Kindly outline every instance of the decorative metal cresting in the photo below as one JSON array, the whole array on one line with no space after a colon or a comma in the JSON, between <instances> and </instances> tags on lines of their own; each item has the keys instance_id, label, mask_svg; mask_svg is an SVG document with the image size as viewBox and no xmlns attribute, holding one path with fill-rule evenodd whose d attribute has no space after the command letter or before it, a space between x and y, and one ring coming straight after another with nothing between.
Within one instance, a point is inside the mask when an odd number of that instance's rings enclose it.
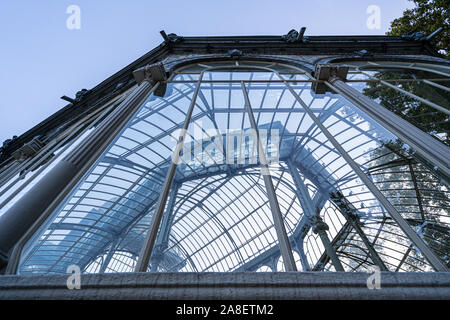
<instances>
[{"instance_id":1,"label":"decorative metal cresting","mask_svg":"<svg viewBox=\"0 0 450 320\"><path fill-rule=\"evenodd\" d=\"M308 40L308 38L304 36L304 35L306 31L306 27L302 27L300 31L301 32L299 32L294 29L290 30L287 35L282 36L282 39L287 42L290 43L300 43L307 42Z\"/></svg>"},{"instance_id":2,"label":"decorative metal cresting","mask_svg":"<svg viewBox=\"0 0 450 320\"><path fill-rule=\"evenodd\" d=\"M183 37L176 35L178 34L172 33L171 33L167 35L165 31L163 30L159 32L163 38L165 42L165 43L169 45L178 43L183 41Z\"/></svg>"}]
</instances>

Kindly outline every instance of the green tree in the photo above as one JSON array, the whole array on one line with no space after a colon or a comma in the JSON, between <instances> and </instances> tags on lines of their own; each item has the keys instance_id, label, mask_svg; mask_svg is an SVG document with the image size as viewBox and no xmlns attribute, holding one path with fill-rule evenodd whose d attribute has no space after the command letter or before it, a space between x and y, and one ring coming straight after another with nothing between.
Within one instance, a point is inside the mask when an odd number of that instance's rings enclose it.
<instances>
[{"instance_id":1,"label":"green tree","mask_svg":"<svg viewBox=\"0 0 450 320\"><path fill-rule=\"evenodd\" d=\"M446 114L439 112L427 105L415 99L409 97L379 82L369 82L363 90L364 94L373 99L379 99L379 102L385 107L429 134L435 137L444 143L450 146L450 123ZM415 81L403 82L392 83L400 88L416 95L434 102L442 106L447 106L449 103L448 95L443 91L420 82ZM374 76L381 80L409 79L413 80L416 78L420 79L434 77L438 77L438 75L430 75L424 71L391 70L377 72Z\"/></svg>"},{"instance_id":2,"label":"green tree","mask_svg":"<svg viewBox=\"0 0 450 320\"><path fill-rule=\"evenodd\" d=\"M450 58L450 52L449 48L450 42L450 14L448 9L450 8L450 0L409 0L414 2L416 6L415 8L404 11L403 16L394 20L391 24L391 28L387 35L404 35L419 32L428 35L442 27L444 30L431 41L436 47L447 59Z\"/></svg>"}]
</instances>

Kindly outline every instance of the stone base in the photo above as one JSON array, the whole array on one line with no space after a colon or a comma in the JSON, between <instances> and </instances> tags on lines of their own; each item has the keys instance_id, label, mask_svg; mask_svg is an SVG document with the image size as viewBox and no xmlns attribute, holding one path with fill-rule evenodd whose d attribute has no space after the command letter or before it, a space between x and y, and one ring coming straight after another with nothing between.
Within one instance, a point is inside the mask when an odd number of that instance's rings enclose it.
<instances>
[{"instance_id":1,"label":"stone base","mask_svg":"<svg viewBox=\"0 0 450 320\"><path fill-rule=\"evenodd\" d=\"M336 299L351 300L450 299L450 273L381 273L381 289L370 290L367 286L367 281L371 274L365 273L335 273L321 272L299 273L223 273L213 274L209 273L195 274L172 273L168 274L146 273L81 275L81 290L69 290L66 285L69 275L29 276L0 276L0 299L32 299L97 300L102 299L129 300L133 299L172 300L231 300L242 299L251 300L316 299L327 300Z\"/></svg>"}]
</instances>

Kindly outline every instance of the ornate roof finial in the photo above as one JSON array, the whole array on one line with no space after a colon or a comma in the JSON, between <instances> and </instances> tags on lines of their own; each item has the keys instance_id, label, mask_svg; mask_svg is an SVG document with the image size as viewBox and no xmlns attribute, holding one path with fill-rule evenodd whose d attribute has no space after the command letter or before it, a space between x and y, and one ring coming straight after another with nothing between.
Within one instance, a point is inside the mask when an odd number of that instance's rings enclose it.
<instances>
[{"instance_id":1,"label":"ornate roof finial","mask_svg":"<svg viewBox=\"0 0 450 320\"><path fill-rule=\"evenodd\" d=\"M183 41L183 37L181 37L175 34L176 33L170 33L168 36L164 30L163 30L159 32L162 36L165 42L169 44L174 43L178 43L182 41Z\"/></svg>"},{"instance_id":2,"label":"ornate roof finial","mask_svg":"<svg viewBox=\"0 0 450 320\"><path fill-rule=\"evenodd\" d=\"M307 40L307 39L304 35L306 31L306 27L302 27L300 31L301 32L298 32L294 29L293 29L286 34L287 35L282 36L282 39L289 43L306 42Z\"/></svg>"},{"instance_id":3,"label":"ornate roof finial","mask_svg":"<svg viewBox=\"0 0 450 320\"><path fill-rule=\"evenodd\" d=\"M238 58L242 56L243 56L243 51L238 49L231 49L233 50L229 50L228 54L229 54L231 58Z\"/></svg>"}]
</instances>

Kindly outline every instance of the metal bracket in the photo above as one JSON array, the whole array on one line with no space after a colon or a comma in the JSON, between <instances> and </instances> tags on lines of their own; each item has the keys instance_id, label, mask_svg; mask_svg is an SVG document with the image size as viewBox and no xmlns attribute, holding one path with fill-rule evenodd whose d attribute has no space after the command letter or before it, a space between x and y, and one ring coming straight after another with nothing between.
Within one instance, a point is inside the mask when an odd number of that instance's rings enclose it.
<instances>
[{"instance_id":1,"label":"metal bracket","mask_svg":"<svg viewBox=\"0 0 450 320\"><path fill-rule=\"evenodd\" d=\"M365 49L361 49L363 50L353 52L356 53L354 54L360 57L372 57L373 55L372 53Z\"/></svg>"},{"instance_id":2,"label":"metal bracket","mask_svg":"<svg viewBox=\"0 0 450 320\"><path fill-rule=\"evenodd\" d=\"M163 63L159 62L159 63L148 65L144 67L138 69L133 72L133 75L137 83L140 84L145 80L149 81L154 86L157 82L161 82L157 89L155 90L154 95L156 96L163 97L166 91L167 85L164 81L168 79L166 70L165 69Z\"/></svg>"},{"instance_id":3,"label":"metal bracket","mask_svg":"<svg viewBox=\"0 0 450 320\"><path fill-rule=\"evenodd\" d=\"M317 216L314 216L310 219L312 224L313 231L315 234L319 234L322 231L328 231L329 229L329 227L323 220L319 215L315 215Z\"/></svg>"},{"instance_id":4,"label":"metal bracket","mask_svg":"<svg viewBox=\"0 0 450 320\"><path fill-rule=\"evenodd\" d=\"M405 34L407 35L402 35L402 38L409 41L423 41L427 39L426 35L420 32L412 32L414 33Z\"/></svg>"},{"instance_id":5,"label":"metal bracket","mask_svg":"<svg viewBox=\"0 0 450 320\"><path fill-rule=\"evenodd\" d=\"M337 78L343 81L346 80L349 69L349 67L329 64L318 64L314 72L314 76L316 80L325 81L329 81L330 79ZM314 93L319 94L323 94L327 92L331 92L330 88L324 83L318 82L314 82L312 85L312 89Z\"/></svg>"},{"instance_id":6,"label":"metal bracket","mask_svg":"<svg viewBox=\"0 0 450 320\"><path fill-rule=\"evenodd\" d=\"M91 91L92 90L82 89L76 93L76 98L74 99L64 95L64 96L61 97L61 99L71 103L74 104L75 104L82 101Z\"/></svg>"}]
</instances>

